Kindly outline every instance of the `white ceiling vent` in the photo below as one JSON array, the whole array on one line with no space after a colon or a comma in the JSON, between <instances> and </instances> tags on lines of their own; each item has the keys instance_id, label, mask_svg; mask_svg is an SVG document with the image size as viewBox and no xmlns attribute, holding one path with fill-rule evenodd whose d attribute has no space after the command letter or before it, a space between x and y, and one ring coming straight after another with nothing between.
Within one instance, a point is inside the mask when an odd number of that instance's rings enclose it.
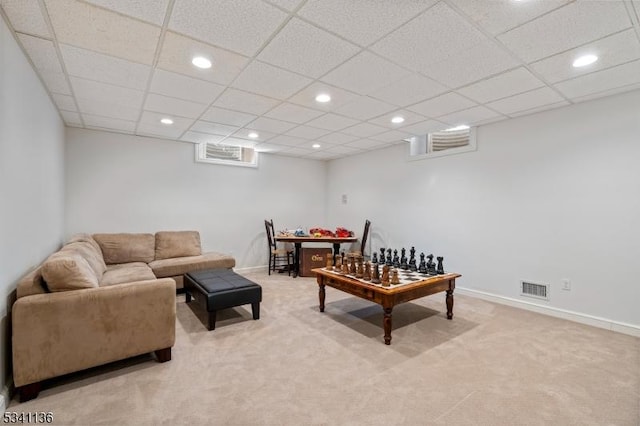
<instances>
[{"instance_id":1,"label":"white ceiling vent","mask_svg":"<svg viewBox=\"0 0 640 426\"><path fill-rule=\"evenodd\" d=\"M545 300L549 300L549 292L550 284L542 284L529 282L525 281L521 281L521 295L535 298Z\"/></svg>"}]
</instances>

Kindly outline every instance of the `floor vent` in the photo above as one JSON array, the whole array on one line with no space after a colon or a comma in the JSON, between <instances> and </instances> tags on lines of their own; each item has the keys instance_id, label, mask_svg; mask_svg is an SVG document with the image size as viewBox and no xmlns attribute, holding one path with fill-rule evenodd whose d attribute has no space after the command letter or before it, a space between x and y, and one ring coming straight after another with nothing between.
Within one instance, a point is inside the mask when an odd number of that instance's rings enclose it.
<instances>
[{"instance_id":1,"label":"floor vent","mask_svg":"<svg viewBox=\"0 0 640 426\"><path fill-rule=\"evenodd\" d=\"M549 284L541 284L523 281L521 281L521 295L545 300L549 300Z\"/></svg>"}]
</instances>

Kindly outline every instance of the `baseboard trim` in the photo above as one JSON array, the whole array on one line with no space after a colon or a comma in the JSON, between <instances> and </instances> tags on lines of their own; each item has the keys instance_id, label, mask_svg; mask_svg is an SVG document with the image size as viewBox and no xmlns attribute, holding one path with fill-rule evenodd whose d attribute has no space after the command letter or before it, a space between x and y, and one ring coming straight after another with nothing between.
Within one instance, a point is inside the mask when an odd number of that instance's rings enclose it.
<instances>
[{"instance_id":1,"label":"baseboard trim","mask_svg":"<svg viewBox=\"0 0 640 426\"><path fill-rule=\"evenodd\" d=\"M629 335L636 337L640 337L640 326L624 323L590 315L549 306L540 305L535 303L515 299L481 291L457 286L455 291L462 294L501 304L523 309L584 324L617 332Z\"/></svg>"},{"instance_id":2,"label":"baseboard trim","mask_svg":"<svg viewBox=\"0 0 640 426\"><path fill-rule=\"evenodd\" d=\"M265 271L268 269L268 265L264 265L260 266L257 266L241 268L233 268L234 272L244 273L255 272Z\"/></svg>"},{"instance_id":3,"label":"baseboard trim","mask_svg":"<svg viewBox=\"0 0 640 426\"><path fill-rule=\"evenodd\" d=\"M10 390L13 383L11 377L9 377L8 379L7 377L7 382L0 393L0 412L5 412L11 399L10 396Z\"/></svg>"}]
</instances>

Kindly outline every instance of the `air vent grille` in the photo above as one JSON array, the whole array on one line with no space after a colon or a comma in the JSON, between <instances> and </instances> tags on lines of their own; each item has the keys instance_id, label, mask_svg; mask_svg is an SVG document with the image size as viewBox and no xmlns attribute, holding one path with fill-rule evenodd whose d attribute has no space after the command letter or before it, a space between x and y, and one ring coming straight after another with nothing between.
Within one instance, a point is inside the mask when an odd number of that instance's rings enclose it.
<instances>
[{"instance_id":1,"label":"air vent grille","mask_svg":"<svg viewBox=\"0 0 640 426\"><path fill-rule=\"evenodd\" d=\"M549 300L549 284L542 284L529 282L525 281L521 281L521 295L540 299L545 300Z\"/></svg>"}]
</instances>

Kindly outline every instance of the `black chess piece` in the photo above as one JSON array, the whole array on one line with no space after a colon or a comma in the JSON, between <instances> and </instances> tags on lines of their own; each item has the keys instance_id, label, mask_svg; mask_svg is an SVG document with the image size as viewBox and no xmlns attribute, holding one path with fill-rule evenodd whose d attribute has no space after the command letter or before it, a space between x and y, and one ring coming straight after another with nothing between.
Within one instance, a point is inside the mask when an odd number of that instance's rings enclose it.
<instances>
[{"instance_id":1,"label":"black chess piece","mask_svg":"<svg viewBox=\"0 0 640 426\"><path fill-rule=\"evenodd\" d=\"M377 264L378 263L378 259L377 254L375 251L373 254L371 263L373 264Z\"/></svg>"},{"instance_id":2,"label":"black chess piece","mask_svg":"<svg viewBox=\"0 0 640 426\"><path fill-rule=\"evenodd\" d=\"M436 275L436 265L434 261L433 263L433 254L429 254L427 257L428 260L426 265L427 269L427 273L431 275Z\"/></svg>"},{"instance_id":3,"label":"black chess piece","mask_svg":"<svg viewBox=\"0 0 640 426\"><path fill-rule=\"evenodd\" d=\"M413 247L412 246L410 250L409 269L414 272L417 271L415 255L415 248Z\"/></svg>"},{"instance_id":4,"label":"black chess piece","mask_svg":"<svg viewBox=\"0 0 640 426\"><path fill-rule=\"evenodd\" d=\"M437 259L437 265L436 270L437 274L441 275L445 273L444 271L443 264L443 258L442 256L438 256Z\"/></svg>"},{"instance_id":5,"label":"black chess piece","mask_svg":"<svg viewBox=\"0 0 640 426\"><path fill-rule=\"evenodd\" d=\"M381 265L385 263L385 255L386 249L384 248L380 248L379 264L381 264Z\"/></svg>"},{"instance_id":6,"label":"black chess piece","mask_svg":"<svg viewBox=\"0 0 640 426\"><path fill-rule=\"evenodd\" d=\"M398 252L396 248L393 252L393 259L392 266L393 264L394 268L398 268L400 265L399 257L398 256Z\"/></svg>"},{"instance_id":7,"label":"black chess piece","mask_svg":"<svg viewBox=\"0 0 640 426\"><path fill-rule=\"evenodd\" d=\"M372 264L372 275L371 282L375 284L380 284L381 280L380 281L380 276L379 271L378 264Z\"/></svg>"},{"instance_id":8,"label":"black chess piece","mask_svg":"<svg viewBox=\"0 0 640 426\"><path fill-rule=\"evenodd\" d=\"M419 272L425 274L427 273L427 271L425 259L425 255L424 253L420 253L420 261L418 269Z\"/></svg>"},{"instance_id":9,"label":"black chess piece","mask_svg":"<svg viewBox=\"0 0 640 426\"><path fill-rule=\"evenodd\" d=\"M400 264L400 268L404 270L408 269L407 259L406 254L406 252L405 248L402 248L401 251Z\"/></svg>"},{"instance_id":10,"label":"black chess piece","mask_svg":"<svg viewBox=\"0 0 640 426\"><path fill-rule=\"evenodd\" d=\"M389 248L387 250L387 255L385 264L390 266L393 264L392 255L392 250L393 249Z\"/></svg>"}]
</instances>

